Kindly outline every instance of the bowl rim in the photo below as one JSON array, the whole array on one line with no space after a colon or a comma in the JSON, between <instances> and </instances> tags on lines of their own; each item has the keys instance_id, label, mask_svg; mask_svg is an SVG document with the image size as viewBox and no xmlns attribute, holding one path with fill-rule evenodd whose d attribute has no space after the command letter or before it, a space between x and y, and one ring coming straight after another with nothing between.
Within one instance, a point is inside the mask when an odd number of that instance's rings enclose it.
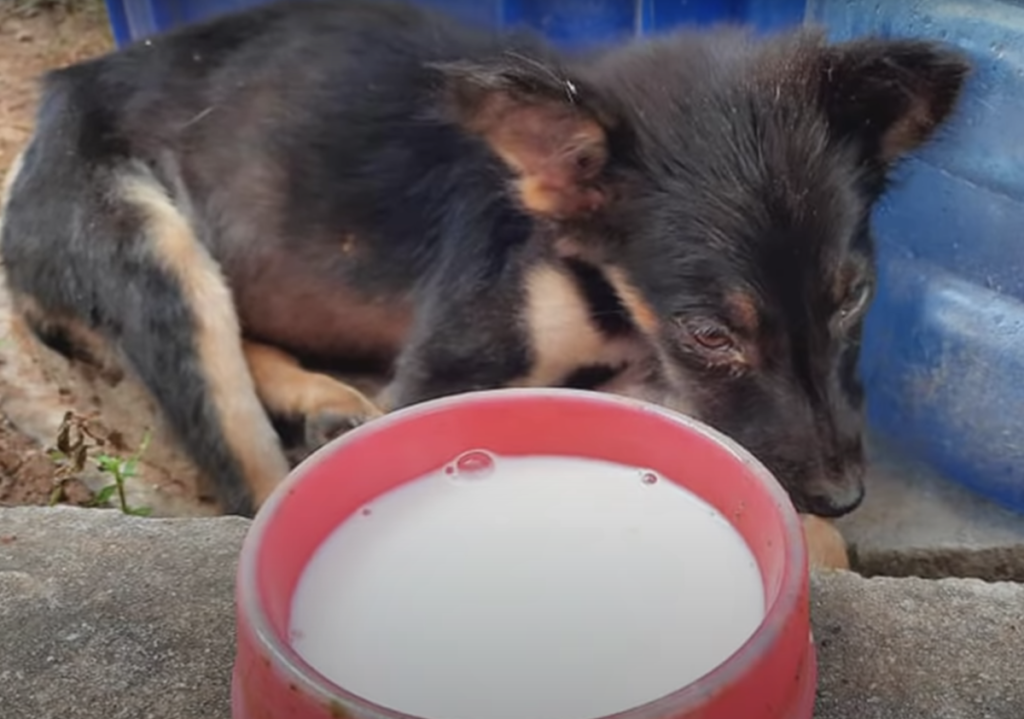
<instances>
[{"instance_id":1,"label":"bowl rim","mask_svg":"<svg viewBox=\"0 0 1024 719\"><path fill-rule=\"evenodd\" d=\"M243 616L251 636L286 681L326 707L341 704L352 716L380 719L440 719L403 713L368 700L331 682L305 661L273 629L258 597L257 559L267 527L291 489L318 465L319 461L369 432L386 431L389 426L470 402L496 400L567 399L601 404L616 404L625 409L656 414L719 445L758 479L780 515L786 552L778 592L755 631L732 655L700 678L668 694L639 706L593 719L652 719L689 711L737 681L755 665L779 637L802 596L808 572L806 547L799 515L781 484L769 470L738 442L701 421L647 401L595 391L564 388L503 388L465 392L419 403L392 412L339 436L310 454L276 487L253 519L242 545L237 572L236 616Z\"/></svg>"}]
</instances>

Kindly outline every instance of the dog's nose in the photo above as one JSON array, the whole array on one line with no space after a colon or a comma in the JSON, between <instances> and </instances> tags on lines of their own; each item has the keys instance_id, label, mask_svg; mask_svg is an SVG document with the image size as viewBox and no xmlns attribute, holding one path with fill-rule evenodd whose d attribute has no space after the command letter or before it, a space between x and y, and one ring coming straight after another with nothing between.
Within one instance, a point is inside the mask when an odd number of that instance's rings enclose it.
<instances>
[{"instance_id":1,"label":"dog's nose","mask_svg":"<svg viewBox=\"0 0 1024 719\"><path fill-rule=\"evenodd\" d=\"M830 482L804 494L802 503L801 511L824 518L837 518L850 513L857 509L863 501L865 494L865 487L861 476L845 477L843 482Z\"/></svg>"}]
</instances>

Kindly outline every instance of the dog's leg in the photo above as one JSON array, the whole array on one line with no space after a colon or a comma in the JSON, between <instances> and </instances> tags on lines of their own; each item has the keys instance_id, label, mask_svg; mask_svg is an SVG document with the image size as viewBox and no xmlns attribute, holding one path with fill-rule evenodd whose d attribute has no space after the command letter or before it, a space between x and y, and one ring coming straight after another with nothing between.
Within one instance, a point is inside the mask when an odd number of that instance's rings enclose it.
<instances>
[{"instance_id":1,"label":"dog's leg","mask_svg":"<svg viewBox=\"0 0 1024 719\"><path fill-rule=\"evenodd\" d=\"M63 191L54 188L55 170L45 161L27 163L11 192L3 234L4 260L12 292L30 301L37 312L60 320L69 319L98 334L114 347L147 388L193 460L213 484L223 512L251 515L289 470L277 436L259 400L242 349L239 324L230 292L218 266L159 182L143 168L101 167L86 173L78 165L65 171Z\"/></svg>"},{"instance_id":2,"label":"dog's leg","mask_svg":"<svg viewBox=\"0 0 1024 719\"><path fill-rule=\"evenodd\" d=\"M348 429L381 415L381 411L359 391L330 376L304 369L294 357L277 348L251 341L244 341L244 352L260 399L267 410L275 416L288 419L303 419L305 428L305 445L308 450L316 449Z\"/></svg>"},{"instance_id":3,"label":"dog's leg","mask_svg":"<svg viewBox=\"0 0 1024 719\"><path fill-rule=\"evenodd\" d=\"M121 338L128 357L210 476L227 511L245 513L260 505L289 470L272 425L260 403L242 349L240 329L231 295L218 267L161 187L153 179L134 177L122 182L122 197L134 206L144 223L143 229L152 257L165 277L145 289L149 293L157 287L178 296L171 298L139 295L139 299L155 308L158 302L170 300L170 307L146 316L136 312L129 315L140 322ZM191 342L176 342L172 339L182 330L168 327L169 335L161 335L157 317L164 322L179 322L191 325ZM166 311L177 304L177 312Z\"/></svg>"},{"instance_id":4,"label":"dog's leg","mask_svg":"<svg viewBox=\"0 0 1024 719\"><path fill-rule=\"evenodd\" d=\"M437 398L468 391L498 388L527 375L533 362L529 338L519 316L524 300L520 287L512 280L496 283L484 290L461 295L456 291L437 289L418 317L409 340L395 364L394 378L377 399L378 405L389 411Z\"/></svg>"}]
</instances>

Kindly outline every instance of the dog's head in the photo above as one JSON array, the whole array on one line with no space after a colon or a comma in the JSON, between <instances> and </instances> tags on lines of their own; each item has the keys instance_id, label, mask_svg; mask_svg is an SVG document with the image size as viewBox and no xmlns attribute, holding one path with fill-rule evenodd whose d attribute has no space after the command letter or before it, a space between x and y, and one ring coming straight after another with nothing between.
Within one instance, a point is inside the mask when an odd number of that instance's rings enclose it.
<instances>
[{"instance_id":1,"label":"dog's head","mask_svg":"<svg viewBox=\"0 0 1024 719\"><path fill-rule=\"evenodd\" d=\"M450 99L465 127L483 137L515 173L515 186L524 207L555 226L563 243L601 266L639 331L649 340L659 367L649 382L660 387L661 400L730 434L766 464L786 487L798 510L833 517L855 509L864 493L863 391L857 368L862 323L873 296L875 277L869 219L895 163L932 136L954 108L969 69L964 58L948 48L920 41L870 39L829 45L817 31L802 30L771 40L756 40L742 32L680 33L606 53L575 71L516 56L488 64L448 66Z\"/></svg>"}]
</instances>

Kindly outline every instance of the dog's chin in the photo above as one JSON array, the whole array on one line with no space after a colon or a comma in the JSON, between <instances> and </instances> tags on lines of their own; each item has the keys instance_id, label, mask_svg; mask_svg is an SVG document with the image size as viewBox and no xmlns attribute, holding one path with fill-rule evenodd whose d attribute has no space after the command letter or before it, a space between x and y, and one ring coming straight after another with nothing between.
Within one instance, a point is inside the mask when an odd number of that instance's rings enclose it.
<instances>
[{"instance_id":1,"label":"dog's chin","mask_svg":"<svg viewBox=\"0 0 1024 719\"><path fill-rule=\"evenodd\" d=\"M810 495L805 491L789 492L794 506L799 513L812 515L827 519L836 519L850 514L860 507L865 497L865 487L859 483L848 488L838 489L817 495Z\"/></svg>"}]
</instances>

